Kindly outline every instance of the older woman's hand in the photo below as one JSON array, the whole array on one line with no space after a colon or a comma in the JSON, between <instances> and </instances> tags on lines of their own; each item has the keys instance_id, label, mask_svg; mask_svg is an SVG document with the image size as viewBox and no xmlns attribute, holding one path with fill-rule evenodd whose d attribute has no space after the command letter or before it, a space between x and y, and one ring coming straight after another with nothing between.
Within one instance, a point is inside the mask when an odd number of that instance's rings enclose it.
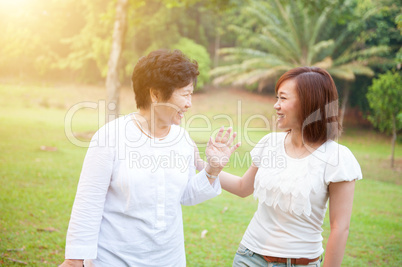
<instances>
[{"instance_id":1,"label":"older woman's hand","mask_svg":"<svg viewBox=\"0 0 402 267\"><path fill-rule=\"evenodd\" d=\"M58 266L61 267L82 267L83 265L83 260L66 259L65 260L61 265Z\"/></svg>"},{"instance_id":2,"label":"older woman's hand","mask_svg":"<svg viewBox=\"0 0 402 267\"><path fill-rule=\"evenodd\" d=\"M213 141L211 136L205 151L207 158L208 164L205 169L209 174L214 175L218 175L227 164L231 155L240 145L239 143L233 145L234 140L237 134L236 132L231 135L232 128L230 126L224 135L224 127L222 126L219 131L214 141Z\"/></svg>"}]
</instances>

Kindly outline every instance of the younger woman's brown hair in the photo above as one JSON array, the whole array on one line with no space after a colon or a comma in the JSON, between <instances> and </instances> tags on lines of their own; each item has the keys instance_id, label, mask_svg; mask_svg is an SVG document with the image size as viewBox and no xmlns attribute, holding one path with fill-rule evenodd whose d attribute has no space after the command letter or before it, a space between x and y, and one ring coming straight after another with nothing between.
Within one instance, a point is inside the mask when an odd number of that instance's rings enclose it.
<instances>
[{"instance_id":1,"label":"younger woman's brown hair","mask_svg":"<svg viewBox=\"0 0 402 267\"><path fill-rule=\"evenodd\" d=\"M316 67L299 67L288 71L279 78L275 88L276 93L283 82L289 80L294 80L296 84L296 89L300 102L300 116L302 132L304 142L314 143L319 142L324 142L330 139L334 140L338 138L342 130L342 125L340 125L338 115L338 93L334 82L331 76L326 70Z\"/></svg>"}]
</instances>

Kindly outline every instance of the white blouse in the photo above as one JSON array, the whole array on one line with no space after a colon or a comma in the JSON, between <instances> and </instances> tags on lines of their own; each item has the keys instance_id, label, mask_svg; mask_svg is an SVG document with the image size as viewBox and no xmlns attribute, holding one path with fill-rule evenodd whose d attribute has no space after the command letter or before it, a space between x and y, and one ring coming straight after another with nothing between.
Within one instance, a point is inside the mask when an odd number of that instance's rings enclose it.
<instances>
[{"instance_id":1,"label":"white blouse","mask_svg":"<svg viewBox=\"0 0 402 267\"><path fill-rule=\"evenodd\" d=\"M241 242L245 246L252 251L262 255L289 258L318 258L323 252L321 231L327 207L327 201L329 196L328 187L330 183L363 179L361 170L357 161L349 149L331 140L327 141L311 154L304 158L300 159L291 158L285 153L284 142L287 133L271 133L262 138L251 153L254 164L258 167L254 185L254 196L259 202L258 208L245 233Z\"/></svg>"},{"instance_id":2,"label":"white blouse","mask_svg":"<svg viewBox=\"0 0 402 267\"><path fill-rule=\"evenodd\" d=\"M92 139L84 162L68 229L65 255L66 259L85 259L85 266L186 266L181 205L194 205L221 194L220 182L218 178L211 186L203 170L197 174L195 170L193 142L186 131L178 126L172 126L168 136L162 140L148 138L135 126L129 115L109 123L101 128Z\"/></svg>"}]
</instances>

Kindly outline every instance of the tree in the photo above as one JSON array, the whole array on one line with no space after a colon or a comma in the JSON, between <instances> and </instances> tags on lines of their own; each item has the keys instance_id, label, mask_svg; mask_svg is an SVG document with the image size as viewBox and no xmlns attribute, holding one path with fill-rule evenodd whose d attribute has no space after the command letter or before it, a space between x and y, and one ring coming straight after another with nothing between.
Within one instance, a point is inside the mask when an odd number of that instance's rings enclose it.
<instances>
[{"instance_id":1,"label":"tree","mask_svg":"<svg viewBox=\"0 0 402 267\"><path fill-rule=\"evenodd\" d=\"M88 82L99 82L106 78L108 71L108 64L112 49L113 41L113 35L115 24L117 17L117 1L101 0L82 0L81 5L84 12L84 25L79 33L69 38L64 38L63 42L69 45L70 49L68 55L60 59L59 63L60 67L67 70L71 69L78 74L76 80Z\"/></svg>"},{"instance_id":2,"label":"tree","mask_svg":"<svg viewBox=\"0 0 402 267\"><path fill-rule=\"evenodd\" d=\"M370 16L366 16L363 23L355 19L356 22L348 23L346 25L350 31L359 33L356 39L359 43L363 43L367 46L380 46L378 45L388 46L390 50L386 57L388 61L378 61L371 65L374 73L383 73L396 67L398 70L398 65L402 60L397 61L398 50L401 50L402 36L401 31L397 29L398 21L398 15L402 17L402 6L400 1L384 0L354 0L356 3L353 12L356 18L362 17L369 12ZM370 108L366 96L369 87L372 83L372 77L358 75L356 81L351 84L350 89L349 106L357 107L363 114L368 114ZM372 12L373 8L376 12Z\"/></svg>"},{"instance_id":3,"label":"tree","mask_svg":"<svg viewBox=\"0 0 402 267\"><path fill-rule=\"evenodd\" d=\"M107 111L106 122L110 121L117 118L119 114L119 94L120 84L118 72L120 58L122 53L127 21L127 8L128 0L118 0L116 8L116 16L112 40L112 45L109 59L108 64L108 70L106 79L107 99Z\"/></svg>"},{"instance_id":4,"label":"tree","mask_svg":"<svg viewBox=\"0 0 402 267\"><path fill-rule=\"evenodd\" d=\"M210 73L216 78L212 81L216 84L252 85L256 84L260 93L265 86L274 83L278 76L293 68L301 66L317 66L325 69L334 77L346 82L344 87L341 120L343 116L349 94L349 88L348 84L356 79L356 75L374 76L374 71L369 67L369 63L378 62L383 60L380 56L389 51L387 46L364 47L364 44L352 40L350 31L344 27L340 30L334 25L333 18L343 9L351 8L345 4L339 6L339 1L328 1L324 6L306 5L305 1L298 0L292 1L282 1L276 0L271 2L261 1L253 1L251 5L245 8L242 14L243 20L237 25L230 25L230 28L238 33L240 47L224 48L220 50L227 65L216 68Z\"/></svg>"},{"instance_id":5,"label":"tree","mask_svg":"<svg viewBox=\"0 0 402 267\"><path fill-rule=\"evenodd\" d=\"M378 79L374 79L372 85L368 88L367 98L373 113L369 117L370 121L383 132L392 133L391 152L391 167L394 168L394 159L395 145L397 138L397 134L402 128L402 77L400 73L388 71L386 74L379 75Z\"/></svg>"}]
</instances>

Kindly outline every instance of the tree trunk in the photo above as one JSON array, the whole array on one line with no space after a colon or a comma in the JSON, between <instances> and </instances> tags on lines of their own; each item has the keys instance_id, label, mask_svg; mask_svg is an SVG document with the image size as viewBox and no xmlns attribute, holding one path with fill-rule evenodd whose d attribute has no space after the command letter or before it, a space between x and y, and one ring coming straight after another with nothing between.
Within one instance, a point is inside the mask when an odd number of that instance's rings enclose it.
<instances>
[{"instance_id":1,"label":"tree trunk","mask_svg":"<svg viewBox=\"0 0 402 267\"><path fill-rule=\"evenodd\" d=\"M342 125L343 125L344 116L346 111L346 108L349 96L349 88L350 90L349 84L350 83L346 82L344 84L342 104L341 107L341 111L339 123Z\"/></svg>"},{"instance_id":2,"label":"tree trunk","mask_svg":"<svg viewBox=\"0 0 402 267\"><path fill-rule=\"evenodd\" d=\"M220 45L221 31L220 24L218 21L218 24L216 28L216 33L214 47L214 68L218 67L219 63L219 51Z\"/></svg>"},{"instance_id":3,"label":"tree trunk","mask_svg":"<svg viewBox=\"0 0 402 267\"><path fill-rule=\"evenodd\" d=\"M116 15L112 40L112 46L110 55L108 63L108 71L106 81L107 97L106 118L106 122L112 121L118 117L119 113L119 93L120 85L118 72L118 68L121 55L123 48L124 37L126 28L127 12L127 8L128 0L118 0L116 8Z\"/></svg>"},{"instance_id":4,"label":"tree trunk","mask_svg":"<svg viewBox=\"0 0 402 267\"><path fill-rule=\"evenodd\" d=\"M201 28L202 26L201 21L201 17L200 10L198 2L194 7L196 7L192 10L195 10L195 20L197 27L197 32L195 38L196 43L201 44Z\"/></svg>"},{"instance_id":5,"label":"tree trunk","mask_svg":"<svg viewBox=\"0 0 402 267\"><path fill-rule=\"evenodd\" d=\"M395 167L394 166L394 161L395 145L397 137L396 125L396 121L395 116L392 116L392 134L391 151L391 168Z\"/></svg>"}]
</instances>

